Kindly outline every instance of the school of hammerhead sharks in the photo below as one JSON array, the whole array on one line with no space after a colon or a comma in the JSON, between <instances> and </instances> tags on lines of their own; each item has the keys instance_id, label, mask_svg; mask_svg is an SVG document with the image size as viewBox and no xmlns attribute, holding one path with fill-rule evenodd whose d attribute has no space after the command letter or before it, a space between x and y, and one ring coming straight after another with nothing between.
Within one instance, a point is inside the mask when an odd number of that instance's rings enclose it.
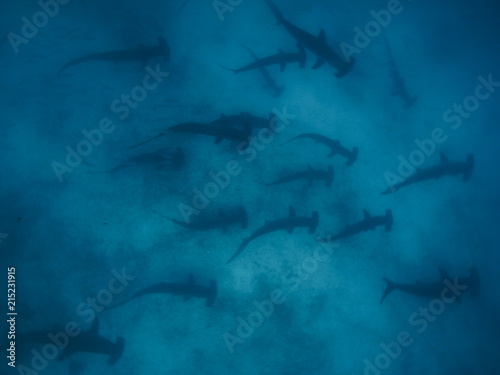
<instances>
[{"instance_id":1,"label":"school of hammerhead sharks","mask_svg":"<svg viewBox=\"0 0 500 375\"><path fill-rule=\"evenodd\" d=\"M252 61L248 65L235 69L223 67L237 74L256 70L260 73L275 97L281 95L284 88L274 81L267 68L276 65L283 71L288 64L296 63L301 68L306 67L308 54L318 58L312 69L317 69L326 64L334 68L336 77L340 79L351 71L355 65L355 59L345 60L328 45L322 29L317 37L287 20L277 6L269 0L265 0L276 20L297 43L297 52L287 54L281 50L276 54L260 58L250 49L246 48ZM148 146L152 140L166 135L170 132L191 134L215 138L216 145L225 140L235 142L244 150L254 132L269 128L278 119L272 115L268 118L254 116L246 111L236 115L224 116L207 123L190 122L177 124L145 141L132 145L130 149ZM319 214L316 210L308 217L298 216L290 205L288 216L269 221L259 227L248 237L243 239L240 245L228 259L227 263L239 261L245 250L249 251L255 239L279 231L285 231L291 234L296 228L307 228L309 234L314 234L319 224ZM208 286L198 285L192 274L186 282L161 282L139 291L128 298L108 307L107 310L114 309L148 294L168 294L180 296L187 300L192 297L206 299L206 306L212 306L217 299L217 282L212 280ZM451 161L441 152L439 163L427 168L418 168L407 178L388 187L382 194L392 194L409 185L446 176L462 176L463 181L467 181L471 176L474 166L474 158L472 154L467 155L465 162ZM96 318L90 329L71 339L60 357L65 358L76 352L87 352L108 355L110 364L117 362L124 350L124 338L119 338L113 342L99 335L98 328L99 323ZM61 73L79 64L91 61L136 62L146 64L149 60L157 58L170 59L170 48L164 37L159 37L157 46L92 54L70 61L60 69ZM247 213L243 205L219 211L217 215L202 216L192 221L169 219L186 230L203 231L238 226L245 229L249 225ZM101 173L118 173L125 168L145 166L178 170L183 167L185 159L183 148L177 146L173 152L148 152L131 157L113 168ZM389 208L381 215L373 215L363 209L363 217L357 222L349 223L337 233L315 240L327 245L354 235L381 227L387 232L391 231L393 224L393 212ZM386 285L380 303L394 290L430 299L441 298L445 280L454 280L441 268L440 278L435 282L406 284L393 282L384 278ZM356 162L359 148L348 149L338 141L318 133L304 133L297 135L281 145L311 141L320 145L318 152L324 147L328 152L327 157L341 156L344 160L347 167ZM334 169L330 164L326 170L310 167L281 177L264 185L272 186L304 181L307 186L322 180L327 188L334 182ZM387 50L390 60L390 75L394 84L394 94L401 98L405 107L412 107L417 98L409 93L394 61L389 44L386 38ZM458 278L462 284L466 284L471 295L477 295L479 287L479 276L476 268L471 268L469 277ZM36 331L23 334L24 341L45 342L49 331Z\"/></svg>"}]
</instances>

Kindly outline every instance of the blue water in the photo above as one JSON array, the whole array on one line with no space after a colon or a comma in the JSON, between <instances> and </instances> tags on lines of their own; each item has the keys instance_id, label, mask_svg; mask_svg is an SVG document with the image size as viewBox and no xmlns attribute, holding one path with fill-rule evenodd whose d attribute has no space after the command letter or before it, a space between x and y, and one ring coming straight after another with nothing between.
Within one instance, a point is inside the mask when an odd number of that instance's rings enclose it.
<instances>
[{"instance_id":1,"label":"blue water","mask_svg":"<svg viewBox=\"0 0 500 375\"><path fill-rule=\"evenodd\" d=\"M7 281L7 266L16 268L16 369L3 354L0 373L25 374L303 374L440 375L499 374L500 298L497 279L499 263L499 102L500 96L499 7L496 1L322 1L275 1L286 20L317 37L323 28L327 43L345 59L342 46L356 47L354 68L342 78L335 77L336 69L327 63L315 70L316 57L309 50L305 69L291 62L282 73L277 65L267 70L284 92L276 98L258 70L235 75L221 67L237 68L253 61L242 45L249 47L260 57L297 50L297 42L276 20L264 1L204 0L77 2L6 2L0 15L2 33L0 67L1 87L0 252L2 279ZM59 361L50 354L35 364L34 353L43 353L44 343L24 341L23 334L40 330L62 332L69 321L87 331L98 318L100 335L114 342L121 336L126 344L115 365L107 364L108 355L81 352ZM264 137L244 149L233 141L214 142L214 137L168 132L169 126L189 122L206 123L243 112L264 118L278 114L279 131L259 133ZM379 303L386 286L383 278L407 284L440 281L440 267L452 278L468 278L470 268L477 268L481 280L478 296L467 293L451 304L394 291ZM404 163L414 171L439 165L441 151L453 162L464 162L471 153L476 163L468 182L459 175L424 181L381 196ZM217 298L210 308L203 299L159 294L143 296L111 311L102 310L155 283L186 283L191 273L201 286L217 281ZM153 46L162 35L170 46L170 58L127 62L87 61L57 74L68 61L93 53ZM320 223L313 236L304 229L274 232L254 240L230 265L225 263L242 241L267 221L287 217L291 205L301 218L319 211ZM197 232L182 228L164 217L184 220L188 208L193 221L242 204L250 217L247 229L237 226ZM395 220L390 232L380 227L337 242L334 247L323 248L314 239L336 233L363 218L363 208L376 217L391 209ZM105 172L132 156L159 150L170 155L178 146L184 150L185 162L181 169L130 165L112 173ZM306 170L308 165L323 170L332 164L336 175L332 186L299 182L275 186L262 185L289 173ZM348 150L358 146L360 155L350 167L341 156L327 157L329 148L304 138L280 145L301 133L318 133L340 141ZM392 51L393 62L415 102L409 109L394 91L386 38ZM108 292L121 272L131 275L119 292ZM193 206L198 191L210 196L201 209ZM8 352L7 336L8 324L2 324L2 352ZM216 186L213 175L230 176L227 186ZM7 287L2 285L2 314L7 314ZM141 146L128 148L161 132L166 134ZM373 33L356 46L358 30ZM430 309L430 318L422 318L422 309ZM91 308L93 297L102 300ZM427 144L426 154L417 144ZM85 134L94 134L94 145Z\"/></svg>"}]
</instances>

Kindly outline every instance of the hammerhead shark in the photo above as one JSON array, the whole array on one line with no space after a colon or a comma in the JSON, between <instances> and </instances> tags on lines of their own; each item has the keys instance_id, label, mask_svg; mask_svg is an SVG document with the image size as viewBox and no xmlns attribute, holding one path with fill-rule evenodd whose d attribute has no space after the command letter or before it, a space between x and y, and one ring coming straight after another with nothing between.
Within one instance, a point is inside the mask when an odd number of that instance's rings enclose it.
<instances>
[{"instance_id":1,"label":"hammerhead shark","mask_svg":"<svg viewBox=\"0 0 500 375\"><path fill-rule=\"evenodd\" d=\"M289 210L289 217L279 219L272 221L267 221L263 226L258 229L247 238L243 239L242 243L237 250L227 262L227 265L234 260L246 247L251 241L263 235L277 231L285 230L290 234L294 232L294 228L305 227L309 228L309 234L313 234L316 230L319 222L319 215L317 211L313 211L311 218L305 217L297 217L294 209L290 205Z\"/></svg>"},{"instance_id":2,"label":"hammerhead shark","mask_svg":"<svg viewBox=\"0 0 500 375\"><path fill-rule=\"evenodd\" d=\"M337 69L336 77L339 78L348 74L354 65L355 61L352 57L349 62L348 62L343 59L327 44L324 30L321 29L320 34L316 37L294 25L284 18L281 12L273 2L269 0L265 0L276 18L279 24L283 25L292 37L302 46L316 55L318 59L312 69L318 69L326 62Z\"/></svg>"},{"instance_id":3,"label":"hammerhead shark","mask_svg":"<svg viewBox=\"0 0 500 375\"><path fill-rule=\"evenodd\" d=\"M178 225L191 230L200 231L222 228L226 231L228 226L237 225L239 224L244 230L248 225L248 218L246 210L242 205L231 210L222 211L221 210L217 216L212 216L188 223L171 218L166 217L160 214L161 216L166 218Z\"/></svg>"},{"instance_id":4,"label":"hammerhead shark","mask_svg":"<svg viewBox=\"0 0 500 375\"><path fill-rule=\"evenodd\" d=\"M372 216L365 208L363 211L364 215L364 219L361 221L351 225L346 225L344 230L335 235L324 238L318 238L317 241L322 243L326 243L351 236L365 231L374 230L378 226L385 226L385 231L388 232L392 229L393 219L392 211L388 209L386 211L385 216Z\"/></svg>"},{"instance_id":5,"label":"hammerhead shark","mask_svg":"<svg viewBox=\"0 0 500 375\"><path fill-rule=\"evenodd\" d=\"M325 187L330 187L332 183L334 178L334 173L333 168L330 164L326 171L313 169L309 164L307 170L290 174L279 179L273 182L264 185L270 186L277 185L294 181L301 180L306 180L310 186L315 180L325 180Z\"/></svg>"},{"instance_id":6,"label":"hammerhead shark","mask_svg":"<svg viewBox=\"0 0 500 375\"><path fill-rule=\"evenodd\" d=\"M438 281L430 283L421 283L417 281L415 284L403 284L395 283L386 278L383 279L387 284L386 288L382 297L380 303L394 290L399 290L405 293L421 297L435 299L443 299L443 291L446 287L445 281L452 283L454 279L453 279L442 269L438 269L442 278ZM476 268L470 268L470 276L467 278L457 278L458 284L468 287L463 292L470 292L473 297L477 296L480 285L480 281L479 274ZM461 301L460 296L457 296L457 302Z\"/></svg>"},{"instance_id":7,"label":"hammerhead shark","mask_svg":"<svg viewBox=\"0 0 500 375\"><path fill-rule=\"evenodd\" d=\"M63 350L58 359L61 360L68 357L77 352L86 352L107 355L109 356L108 362L111 366L118 361L122 354L124 349L124 339L118 336L116 343L114 343L107 339L99 335L99 321L96 317L93 322L91 327L89 330L80 332L77 336L70 337L67 345ZM30 332L20 335L23 341L27 341L41 343L46 343L50 342L50 335L53 330L42 330L38 331Z\"/></svg>"},{"instance_id":8,"label":"hammerhead shark","mask_svg":"<svg viewBox=\"0 0 500 375\"><path fill-rule=\"evenodd\" d=\"M277 54L262 58L257 58L253 52L251 53L254 57L255 61L249 64L237 69L225 68L226 69L232 71L236 74L256 69L261 69L273 65L279 65L281 71L284 71L288 63L299 63L300 69L305 67L307 57L304 49L301 44L298 44L299 51L296 53L286 53L280 49Z\"/></svg>"},{"instance_id":9,"label":"hammerhead shark","mask_svg":"<svg viewBox=\"0 0 500 375\"><path fill-rule=\"evenodd\" d=\"M440 163L426 169L417 169L415 173L404 180L391 186L380 194L386 195L387 194L393 193L403 187L422 181L439 178L446 175L450 175L454 176L462 174L463 176L463 181L467 181L469 179L474 167L474 158L472 154L468 154L465 162L450 162L445 154L441 152L440 155Z\"/></svg>"},{"instance_id":10,"label":"hammerhead shark","mask_svg":"<svg viewBox=\"0 0 500 375\"><path fill-rule=\"evenodd\" d=\"M283 145L287 144L297 139L302 138L310 139L322 144L330 148L329 158L337 154L341 155L347 159L346 165L352 165L356 161L358 154L358 149L359 148L355 147L350 151L341 145L339 140L333 140L325 136L319 134L311 133L304 133L297 136L282 144Z\"/></svg>"},{"instance_id":11,"label":"hammerhead shark","mask_svg":"<svg viewBox=\"0 0 500 375\"><path fill-rule=\"evenodd\" d=\"M146 66L149 60L159 57L164 57L165 61L169 61L170 57L170 49L168 44L162 36L158 36L158 45L150 47L141 47L137 49L121 50L108 52L96 53L88 55L72 60L66 64L59 70L58 74L71 67L84 62L91 61L109 61L114 62L137 61L141 62Z\"/></svg>"},{"instance_id":12,"label":"hammerhead shark","mask_svg":"<svg viewBox=\"0 0 500 375\"><path fill-rule=\"evenodd\" d=\"M115 364L121 356L124 350L124 339L118 336L116 343L114 343L98 334L99 328L99 320L96 318L88 331L83 331L77 336L70 338L68 346L62 351L60 360L61 359L68 357L77 352L85 352L109 355L108 363L111 365Z\"/></svg>"},{"instance_id":13,"label":"hammerhead shark","mask_svg":"<svg viewBox=\"0 0 500 375\"><path fill-rule=\"evenodd\" d=\"M158 152L140 154L129 158L119 164L115 167L109 170L100 172L98 173L113 173L119 170L130 167L134 166L145 165L154 165L158 168L162 168L166 166L172 166L175 170L179 170L183 165L185 160L184 155L183 149L179 147L172 153L158 151Z\"/></svg>"},{"instance_id":14,"label":"hammerhead shark","mask_svg":"<svg viewBox=\"0 0 500 375\"><path fill-rule=\"evenodd\" d=\"M192 123L185 123L172 126L167 130L179 133L190 133L211 136L215 137L215 143L218 144L224 139L242 142L246 140L251 136L252 130L251 125L246 124L242 130L231 127L218 125L190 122Z\"/></svg>"},{"instance_id":15,"label":"hammerhead shark","mask_svg":"<svg viewBox=\"0 0 500 375\"><path fill-rule=\"evenodd\" d=\"M401 98L405 103L405 107L408 108L412 106L416 101L417 97L411 96L407 90L404 77L402 77L396 64L387 38L384 36L389 57L390 61L391 77L393 81L394 86L394 90L391 95L402 97Z\"/></svg>"},{"instance_id":16,"label":"hammerhead shark","mask_svg":"<svg viewBox=\"0 0 500 375\"><path fill-rule=\"evenodd\" d=\"M218 143L223 139L245 140L256 129L269 128L273 120L277 116L273 113L270 114L269 118L265 118L253 115L248 112L241 112L240 114L227 116L222 113L218 119L206 123L192 122L182 123L169 128L146 140L128 147L130 149L132 149L148 143L155 139L167 135L167 131L172 131L210 135L216 137L216 143Z\"/></svg>"},{"instance_id":17,"label":"hammerhead shark","mask_svg":"<svg viewBox=\"0 0 500 375\"><path fill-rule=\"evenodd\" d=\"M266 87L269 87L274 93L274 97L279 97L283 92L285 87L283 85L279 86L276 82L271 76L269 72L265 66L259 66L261 67L257 67L266 82ZM258 59L257 55L249 48L245 46L243 46L252 57L257 61Z\"/></svg>"},{"instance_id":18,"label":"hammerhead shark","mask_svg":"<svg viewBox=\"0 0 500 375\"><path fill-rule=\"evenodd\" d=\"M210 281L210 286L208 287L197 285L192 274L190 274L186 283L162 283L156 284L139 291L129 298L106 309L109 310L123 305L139 297L150 294L169 294L182 296L186 301L193 297L206 299L206 306L209 307L213 305L217 295L217 283L213 280Z\"/></svg>"}]
</instances>

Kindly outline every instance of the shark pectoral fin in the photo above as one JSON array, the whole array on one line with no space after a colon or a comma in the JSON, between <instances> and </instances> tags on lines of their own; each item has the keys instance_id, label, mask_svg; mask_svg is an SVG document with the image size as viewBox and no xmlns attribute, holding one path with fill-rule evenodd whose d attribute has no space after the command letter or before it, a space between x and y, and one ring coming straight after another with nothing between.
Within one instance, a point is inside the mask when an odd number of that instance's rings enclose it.
<instances>
[{"instance_id":1,"label":"shark pectoral fin","mask_svg":"<svg viewBox=\"0 0 500 375\"><path fill-rule=\"evenodd\" d=\"M364 217L365 220L372 218L371 217L370 213L365 209L363 209Z\"/></svg>"},{"instance_id":2,"label":"shark pectoral fin","mask_svg":"<svg viewBox=\"0 0 500 375\"><path fill-rule=\"evenodd\" d=\"M447 156L442 152L440 152L440 162L441 164L445 164L449 163L449 160Z\"/></svg>"},{"instance_id":3,"label":"shark pectoral fin","mask_svg":"<svg viewBox=\"0 0 500 375\"><path fill-rule=\"evenodd\" d=\"M321 67L325 62L326 61L320 58L318 58L317 62L315 64L312 68L314 70L315 70Z\"/></svg>"},{"instance_id":4,"label":"shark pectoral fin","mask_svg":"<svg viewBox=\"0 0 500 375\"><path fill-rule=\"evenodd\" d=\"M296 215L296 213L293 207L291 206L289 206L289 216L291 217L295 217Z\"/></svg>"}]
</instances>

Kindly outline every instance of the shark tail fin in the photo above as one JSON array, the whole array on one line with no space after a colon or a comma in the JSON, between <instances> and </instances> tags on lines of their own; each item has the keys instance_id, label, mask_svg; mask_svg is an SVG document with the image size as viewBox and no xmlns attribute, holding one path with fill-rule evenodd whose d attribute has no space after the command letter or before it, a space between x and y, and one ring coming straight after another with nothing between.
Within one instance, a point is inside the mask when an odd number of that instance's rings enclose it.
<instances>
[{"instance_id":1,"label":"shark tail fin","mask_svg":"<svg viewBox=\"0 0 500 375\"><path fill-rule=\"evenodd\" d=\"M325 183L326 187L330 187L333 182L334 178L334 171L332 165L329 165L327 171L327 177Z\"/></svg>"},{"instance_id":2,"label":"shark tail fin","mask_svg":"<svg viewBox=\"0 0 500 375\"><path fill-rule=\"evenodd\" d=\"M295 138L292 138L289 140L279 145L281 146L285 145L297 139L297 137L293 137Z\"/></svg>"},{"instance_id":3,"label":"shark tail fin","mask_svg":"<svg viewBox=\"0 0 500 375\"><path fill-rule=\"evenodd\" d=\"M207 307L211 307L213 304L216 298L217 294L217 285L216 281L212 280L211 280L210 284L209 291L206 301L206 305Z\"/></svg>"},{"instance_id":4,"label":"shark tail fin","mask_svg":"<svg viewBox=\"0 0 500 375\"><path fill-rule=\"evenodd\" d=\"M231 71L235 74L237 74L239 72L238 69L229 68L222 65L218 65L222 68L226 70Z\"/></svg>"},{"instance_id":5,"label":"shark tail fin","mask_svg":"<svg viewBox=\"0 0 500 375\"><path fill-rule=\"evenodd\" d=\"M393 221L393 217L392 210L388 209L386 211L385 220L386 218L385 227L385 231L388 232L392 229Z\"/></svg>"},{"instance_id":6,"label":"shark tail fin","mask_svg":"<svg viewBox=\"0 0 500 375\"><path fill-rule=\"evenodd\" d=\"M310 224L308 233L311 234L312 234L316 231L319 221L319 215L317 211L313 211L311 219L311 224Z\"/></svg>"},{"instance_id":7,"label":"shark tail fin","mask_svg":"<svg viewBox=\"0 0 500 375\"><path fill-rule=\"evenodd\" d=\"M358 147L354 147L352 150L350 155L347 161L346 165L349 166L353 164L357 159L358 155L358 151L359 151Z\"/></svg>"},{"instance_id":8,"label":"shark tail fin","mask_svg":"<svg viewBox=\"0 0 500 375\"><path fill-rule=\"evenodd\" d=\"M268 0L264 0L269 7L276 18L277 20L277 24L279 25L283 23L284 18L281 12L278 8L272 1Z\"/></svg>"},{"instance_id":9,"label":"shark tail fin","mask_svg":"<svg viewBox=\"0 0 500 375\"><path fill-rule=\"evenodd\" d=\"M389 294L394 290L396 289L396 284L386 278L383 278L387 285L383 295L380 301L380 305L387 296Z\"/></svg>"},{"instance_id":10,"label":"shark tail fin","mask_svg":"<svg viewBox=\"0 0 500 375\"><path fill-rule=\"evenodd\" d=\"M118 337L115 345L115 349L113 353L110 356L108 360L108 364L112 365L114 364L120 359L122 354L124 350L125 342L123 338L122 337Z\"/></svg>"},{"instance_id":11,"label":"shark tail fin","mask_svg":"<svg viewBox=\"0 0 500 375\"><path fill-rule=\"evenodd\" d=\"M477 268L476 269L475 267L470 269L470 275L469 282L471 290L471 296L475 298L478 294L480 286L480 279L479 274Z\"/></svg>"},{"instance_id":12,"label":"shark tail fin","mask_svg":"<svg viewBox=\"0 0 500 375\"><path fill-rule=\"evenodd\" d=\"M472 154L468 154L467 157L465 164L465 167L463 177L463 181L468 181L472 173L474 166L474 157Z\"/></svg>"}]
</instances>

